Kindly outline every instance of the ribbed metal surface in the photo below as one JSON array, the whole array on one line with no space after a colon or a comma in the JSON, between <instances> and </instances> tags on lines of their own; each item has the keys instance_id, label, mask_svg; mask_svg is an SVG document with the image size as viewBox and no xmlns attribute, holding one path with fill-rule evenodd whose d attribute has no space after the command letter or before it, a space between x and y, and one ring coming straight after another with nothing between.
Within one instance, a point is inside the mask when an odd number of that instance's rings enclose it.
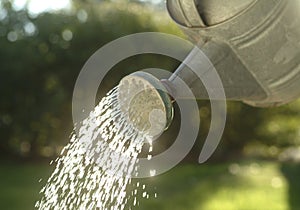
<instances>
[{"instance_id":1,"label":"ribbed metal surface","mask_svg":"<svg viewBox=\"0 0 300 210\"><path fill-rule=\"evenodd\" d=\"M208 0L195 0L201 19L206 23L206 27L194 25L191 26L180 24L185 33L204 51L214 64L222 79L226 94L232 98L238 100L242 100L254 106L267 106L278 105L290 102L300 96L300 15L299 11L300 5L300 0L258 0L240 1L232 0L228 1ZM210 46L220 45L219 54L227 54L221 63L214 60L219 57L213 51L218 48L212 49ZM197 89L195 82L191 88ZM184 10L185 15L188 16L188 12ZM194 17L194 10L190 13ZM174 19L177 15L171 14ZM266 97L262 97L264 92ZM251 94L248 93L251 88Z\"/></svg>"}]
</instances>

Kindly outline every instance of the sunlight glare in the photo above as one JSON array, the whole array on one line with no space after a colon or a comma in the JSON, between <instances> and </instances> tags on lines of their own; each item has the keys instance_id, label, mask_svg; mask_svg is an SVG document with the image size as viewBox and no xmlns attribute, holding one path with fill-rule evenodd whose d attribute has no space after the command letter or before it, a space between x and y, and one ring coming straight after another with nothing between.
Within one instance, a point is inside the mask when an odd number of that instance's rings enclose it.
<instances>
[{"instance_id":1,"label":"sunlight glare","mask_svg":"<svg viewBox=\"0 0 300 210\"><path fill-rule=\"evenodd\" d=\"M14 9L19 10L25 7L25 6L28 1L28 9L30 13L35 14L36 14L47 11L53 11L62 9L66 9L70 7L71 3L70 4L70 0L53 0L49 1L33 0L15 0L13 4Z\"/></svg>"}]
</instances>

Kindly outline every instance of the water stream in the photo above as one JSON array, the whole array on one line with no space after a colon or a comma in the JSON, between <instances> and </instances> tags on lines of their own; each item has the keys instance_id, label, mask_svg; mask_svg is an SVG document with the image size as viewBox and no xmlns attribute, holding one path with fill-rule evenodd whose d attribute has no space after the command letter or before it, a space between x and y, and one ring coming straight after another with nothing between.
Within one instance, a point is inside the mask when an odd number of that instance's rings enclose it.
<instances>
[{"instance_id":1,"label":"water stream","mask_svg":"<svg viewBox=\"0 0 300 210\"><path fill-rule=\"evenodd\" d=\"M35 207L42 210L49 209L80 209L84 210L88 209L109 210L123 210L128 202L130 195L137 195L136 191L128 193L127 187L131 182L131 175L137 172L136 164L138 160L138 156L142 149L143 143L152 140L146 134L138 131L128 121L128 117L125 113L121 111L118 101L118 86L106 95L89 115L81 124L77 132L73 132L70 138L70 142L64 147L59 158L55 160L56 166L54 171L41 191L41 199L37 201ZM134 198L134 205L138 202Z\"/></svg>"}]
</instances>

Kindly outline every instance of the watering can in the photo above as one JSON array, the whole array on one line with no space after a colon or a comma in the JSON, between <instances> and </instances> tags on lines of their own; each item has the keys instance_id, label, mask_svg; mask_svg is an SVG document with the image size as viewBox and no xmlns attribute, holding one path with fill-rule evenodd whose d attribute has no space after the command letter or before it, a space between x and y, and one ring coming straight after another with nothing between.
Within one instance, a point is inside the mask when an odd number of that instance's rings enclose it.
<instances>
[{"instance_id":1,"label":"watering can","mask_svg":"<svg viewBox=\"0 0 300 210\"><path fill-rule=\"evenodd\" d=\"M212 63L221 79L227 100L235 100L242 101L253 106L262 107L278 106L297 99L300 95L300 0L294 0L179 0L167 0L167 7L170 15L192 42L199 47ZM162 81L147 73L139 72L123 78L123 82L137 79L150 85L154 89L165 88L166 92L171 92L179 97L181 88L179 80L183 80L189 87L197 99L209 99L205 87L194 71L182 63L169 79ZM161 101L161 106L165 112L167 121L171 121L171 110L170 99L160 90L157 96ZM185 63L197 63L198 57L193 50L187 57ZM199 65L197 69L203 71L203 66Z\"/></svg>"}]
</instances>

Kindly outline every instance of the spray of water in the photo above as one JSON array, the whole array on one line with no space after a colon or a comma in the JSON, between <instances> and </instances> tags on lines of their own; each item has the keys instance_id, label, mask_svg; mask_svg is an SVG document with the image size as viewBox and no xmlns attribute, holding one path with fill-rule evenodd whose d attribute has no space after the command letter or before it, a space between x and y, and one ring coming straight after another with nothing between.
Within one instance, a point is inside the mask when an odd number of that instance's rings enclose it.
<instances>
[{"instance_id":1,"label":"spray of water","mask_svg":"<svg viewBox=\"0 0 300 210\"><path fill-rule=\"evenodd\" d=\"M119 89L117 86L103 98L98 105L82 123L78 132L73 132L69 144L62 150L61 155L56 161L56 168L41 191L42 198L36 203L35 207L42 210L49 209L76 209L123 210L128 202L129 197L126 191L127 185L131 183L131 175L137 172L136 164L138 160L138 155L141 151L144 143L151 141L151 137L142 132L135 129L132 123L128 123L128 116L122 111L118 102L118 95ZM133 202L136 204L136 197ZM135 195L136 193L130 193Z\"/></svg>"}]
</instances>

